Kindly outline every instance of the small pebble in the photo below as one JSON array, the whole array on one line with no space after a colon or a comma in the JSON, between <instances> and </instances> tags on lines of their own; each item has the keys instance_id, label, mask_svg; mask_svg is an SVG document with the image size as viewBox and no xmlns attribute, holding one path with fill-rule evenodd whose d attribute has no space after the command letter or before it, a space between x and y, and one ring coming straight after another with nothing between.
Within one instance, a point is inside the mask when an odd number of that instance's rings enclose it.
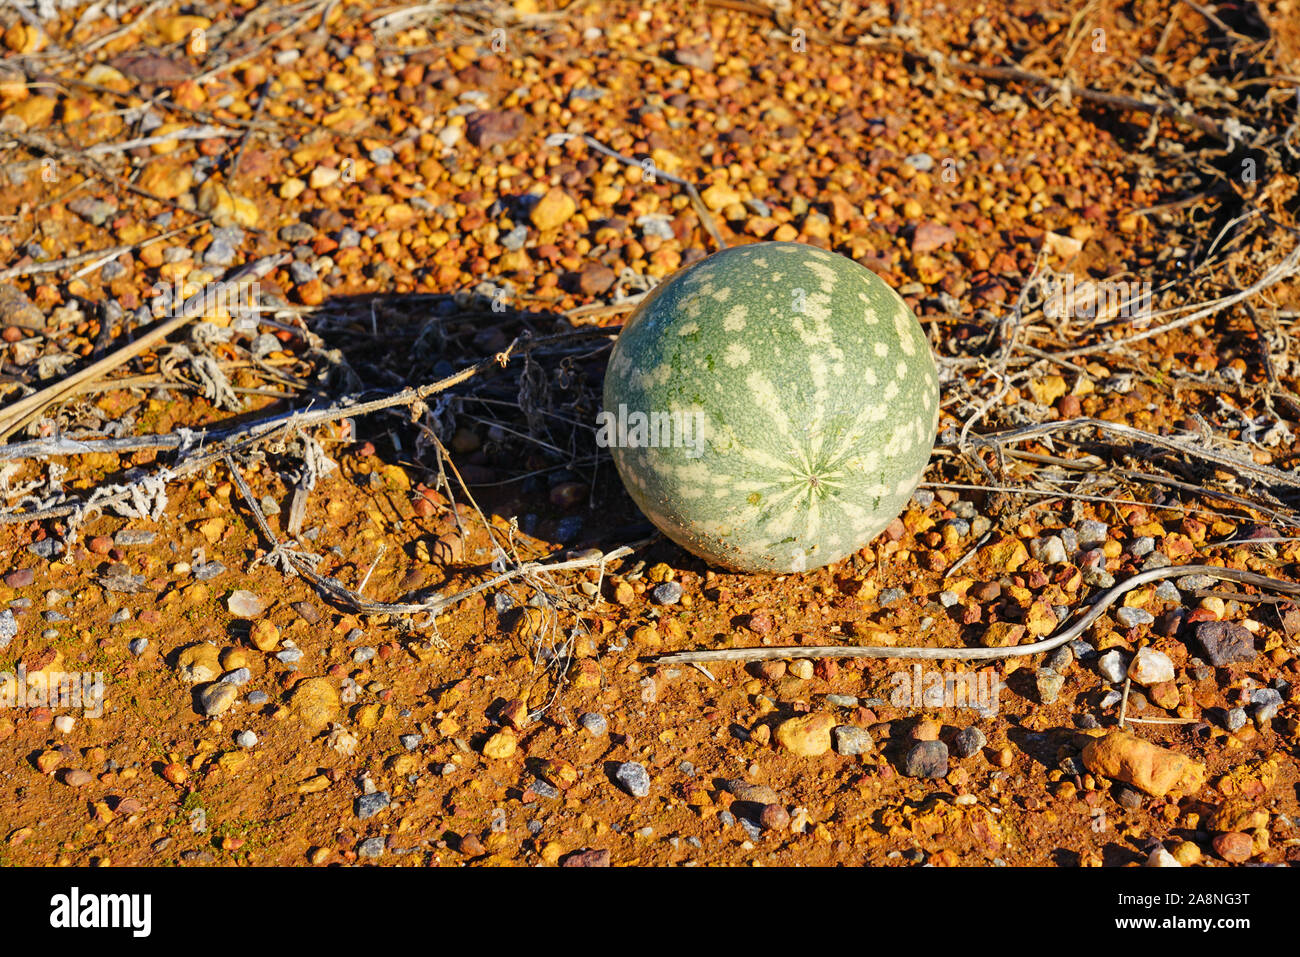
<instances>
[{"instance_id":1,"label":"small pebble","mask_svg":"<svg viewBox=\"0 0 1300 957\"><path fill-rule=\"evenodd\" d=\"M645 766L637 762L623 762L615 769L615 777L619 784L632 796L638 798L643 798L649 796L651 781Z\"/></svg>"},{"instance_id":2,"label":"small pebble","mask_svg":"<svg viewBox=\"0 0 1300 957\"><path fill-rule=\"evenodd\" d=\"M980 753L987 743L987 738L980 728L973 726L968 726L957 732L953 739L953 749L959 758L967 758Z\"/></svg>"},{"instance_id":3,"label":"small pebble","mask_svg":"<svg viewBox=\"0 0 1300 957\"><path fill-rule=\"evenodd\" d=\"M367 819L379 813L391 803L391 798L389 793L385 791L375 791L375 792L363 795L355 800L355 808L357 816L362 819Z\"/></svg>"},{"instance_id":4,"label":"small pebble","mask_svg":"<svg viewBox=\"0 0 1300 957\"><path fill-rule=\"evenodd\" d=\"M664 605L674 605L680 601L683 591L682 587L677 581L668 581L655 586L651 593L652 600L655 604Z\"/></svg>"},{"instance_id":5,"label":"small pebble","mask_svg":"<svg viewBox=\"0 0 1300 957\"><path fill-rule=\"evenodd\" d=\"M904 775L915 778L944 778L948 773L948 747L941 741L920 741L913 745L905 756L901 770Z\"/></svg>"},{"instance_id":6,"label":"small pebble","mask_svg":"<svg viewBox=\"0 0 1300 957\"><path fill-rule=\"evenodd\" d=\"M1100 675L1111 683L1117 683L1123 681L1126 671L1126 663L1124 655L1115 648L1100 656L1097 662L1097 668Z\"/></svg>"},{"instance_id":7,"label":"small pebble","mask_svg":"<svg viewBox=\"0 0 1300 957\"><path fill-rule=\"evenodd\" d=\"M1056 701L1065 683L1065 677L1051 669L1041 668L1036 671L1035 680L1040 702L1045 705L1050 705Z\"/></svg>"},{"instance_id":8,"label":"small pebble","mask_svg":"<svg viewBox=\"0 0 1300 957\"><path fill-rule=\"evenodd\" d=\"M252 730L245 730L238 733L235 737L235 741L241 748L252 748L258 743L258 737Z\"/></svg>"},{"instance_id":9,"label":"small pebble","mask_svg":"<svg viewBox=\"0 0 1300 957\"><path fill-rule=\"evenodd\" d=\"M248 590L235 590L227 600L227 607L231 614L241 618L254 618L260 615L264 608L264 603L258 596Z\"/></svg>"},{"instance_id":10,"label":"small pebble","mask_svg":"<svg viewBox=\"0 0 1300 957\"><path fill-rule=\"evenodd\" d=\"M133 654L137 656L142 655L148 647L149 643L149 639L141 637L132 640L128 645L128 650Z\"/></svg>"},{"instance_id":11,"label":"small pebble","mask_svg":"<svg viewBox=\"0 0 1300 957\"><path fill-rule=\"evenodd\" d=\"M591 712L583 714L580 720L584 729L594 736L602 736L606 734L608 729L607 719L602 714Z\"/></svg>"},{"instance_id":12,"label":"small pebble","mask_svg":"<svg viewBox=\"0 0 1300 957\"><path fill-rule=\"evenodd\" d=\"M848 756L860 755L870 751L874 743L869 732L862 728L849 725L837 726L833 731L834 747L836 752L841 755Z\"/></svg>"}]
</instances>

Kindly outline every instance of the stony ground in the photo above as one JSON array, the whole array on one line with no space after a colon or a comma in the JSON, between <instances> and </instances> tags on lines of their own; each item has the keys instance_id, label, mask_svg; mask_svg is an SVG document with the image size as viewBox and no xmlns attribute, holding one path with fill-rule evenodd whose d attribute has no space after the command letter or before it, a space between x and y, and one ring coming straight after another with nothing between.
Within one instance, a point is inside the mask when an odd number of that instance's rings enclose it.
<instances>
[{"instance_id":1,"label":"stony ground","mask_svg":"<svg viewBox=\"0 0 1300 957\"><path fill-rule=\"evenodd\" d=\"M283 433L186 472L203 446L125 447L43 457L5 449L0 557L0 689L14 698L56 673L103 674L103 714L30 702L0 711L0 862L11 864L797 864L1080 865L1280 863L1297 857L1298 610L1269 592L1184 576L1130 591L1082 637L1049 657L946 670L998 695L983 711L925 696L931 675L902 661L655 666L663 651L762 644L1013 644L1050 634L1098 591L1140 569L1209 562L1296 580L1296 489L1224 463L1100 436L1038 438L972 463L957 452L959 434L1081 417L1184 438L1286 476L1296 467L1295 279L1284 278L1242 306L1113 350L1091 325L1041 324L1011 336L1037 351L987 349L1037 268L1091 278L1156 279L1162 308L1249 286L1280 256L1297 207L1294 161L1251 152L1270 174L1223 192L1223 169L1243 158L1181 122L924 65L893 47L831 42L882 27L895 43L973 64L1022 68L1104 91L1137 79L1188 103L1226 79L1240 108L1284 109L1261 76L1298 72L1285 2L1205 16L1181 4L795 4L774 14L756 2L472 3L410 7L354 2L160 2L3 11L5 57L0 66L1 427L9 444L56 436L164 436L431 382L531 335L537 351L420 405ZM850 561L803 575L764 578L715 571L660 539L609 565L512 579L431 616L370 613L264 561L273 550L238 482L276 535L321 558L315 570L373 602L464 589L492 578L494 560L578 557L645 540L647 530L589 435L610 334L631 297L715 248L718 241L800 240L866 263L903 293L927 326L945 369L944 418L931 476L900 520ZM182 298L260 262L259 323L221 307L37 406L16 405L121 349ZM166 468L177 474L114 506L66 507ZM1247 207L1279 232L1229 232L1230 262L1214 240Z\"/></svg>"}]
</instances>

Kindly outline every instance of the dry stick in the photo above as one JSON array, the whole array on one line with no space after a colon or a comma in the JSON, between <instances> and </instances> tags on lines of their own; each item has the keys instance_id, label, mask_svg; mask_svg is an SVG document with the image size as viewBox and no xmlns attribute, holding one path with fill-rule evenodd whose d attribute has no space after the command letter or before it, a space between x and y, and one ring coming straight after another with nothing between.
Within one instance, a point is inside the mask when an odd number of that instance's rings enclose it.
<instances>
[{"instance_id":1,"label":"dry stick","mask_svg":"<svg viewBox=\"0 0 1300 957\"><path fill-rule=\"evenodd\" d=\"M100 376L160 342L183 325L202 315L207 304L209 286L194 295L183 304L177 315L157 323L137 339L87 367L43 389L0 410L0 438L9 435L33 414L37 414L51 403L56 402L82 382ZM242 286L265 276L286 259L288 254L275 254L236 270L223 284L235 283Z\"/></svg>"},{"instance_id":2,"label":"dry stick","mask_svg":"<svg viewBox=\"0 0 1300 957\"><path fill-rule=\"evenodd\" d=\"M988 433L971 437L978 444L989 446L1076 428L1088 427L1126 437L1136 441L1166 448L1228 468L1251 473L1276 484L1292 488L1300 488L1300 478L1274 468L1257 464L1250 460L1229 455L1207 447L1190 444L1117 423L1084 417L1022 427L998 433Z\"/></svg>"},{"instance_id":3,"label":"dry stick","mask_svg":"<svg viewBox=\"0 0 1300 957\"><path fill-rule=\"evenodd\" d=\"M185 226L176 228L133 244L117 246L42 263L33 263L0 271L0 281L6 281L10 279L38 273L52 272L103 257L114 257L126 252L143 248L181 233L197 228L207 222L207 218Z\"/></svg>"},{"instance_id":4,"label":"dry stick","mask_svg":"<svg viewBox=\"0 0 1300 957\"><path fill-rule=\"evenodd\" d=\"M1094 346L1082 347L1058 353L1056 358L1067 359L1122 347L1189 325L1219 312L1297 274L1300 270L1300 247L1290 253L1285 259L1271 267L1256 283L1231 295L1218 300L1182 318L1125 338L1100 343Z\"/></svg>"},{"instance_id":5,"label":"dry stick","mask_svg":"<svg viewBox=\"0 0 1300 957\"><path fill-rule=\"evenodd\" d=\"M685 188L691 201L705 228L717 245L719 250L727 249L728 245L722 237L709 211L703 202L694 184L689 181L658 169L651 164L649 171L653 176L659 177ZM590 146L598 151L627 165L644 168L643 163L622 154L604 145L590 135L584 135L583 139Z\"/></svg>"},{"instance_id":6,"label":"dry stick","mask_svg":"<svg viewBox=\"0 0 1300 957\"><path fill-rule=\"evenodd\" d=\"M944 660L988 660L1027 656L1053 650L1078 638L1112 605L1126 593L1148 582L1185 575L1199 575L1243 583L1289 595L1300 595L1300 585L1245 571L1209 565L1156 568L1141 572L1107 590L1078 621L1052 636L1029 644L1005 648L962 648L847 646L789 646L680 652L653 658L655 664L689 664L718 661L756 661L805 658L866 658Z\"/></svg>"},{"instance_id":7,"label":"dry stick","mask_svg":"<svg viewBox=\"0 0 1300 957\"><path fill-rule=\"evenodd\" d=\"M208 125L174 131L168 133L118 142L99 143L79 150L82 155L99 155L123 152L136 148L177 141L201 140L219 138L231 138L244 135L241 131L232 128Z\"/></svg>"},{"instance_id":8,"label":"dry stick","mask_svg":"<svg viewBox=\"0 0 1300 957\"><path fill-rule=\"evenodd\" d=\"M226 430L193 429L185 437L178 433L149 436L129 436L113 439L82 439L61 436L16 443L0 444L0 461L47 457L53 455L78 455L98 452L180 448L186 441L197 442L239 441L260 436L275 429L315 425L398 406L411 405L451 388L494 366L505 367L514 357L558 342L610 334L614 327L581 329L539 338L522 344L517 339L505 349L441 380L418 387L409 387L374 400L356 402L353 396L321 409L301 409L258 420Z\"/></svg>"},{"instance_id":9,"label":"dry stick","mask_svg":"<svg viewBox=\"0 0 1300 957\"><path fill-rule=\"evenodd\" d=\"M123 189L160 204L192 215L192 211L186 209L176 201L151 193L132 182L113 173L98 162L85 155L80 151L62 147L40 134L26 134L10 133L16 141L30 150L40 152L50 157L60 159L75 167L83 168Z\"/></svg>"},{"instance_id":10,"label":"dry stick","mask_svg":"<svg viewBox=\"0 0 1300 957\"><path fill-rule=\"evenodd\" d=\"M428 613L436 615L474 594L529 574L598 567L602 574L607 563L633 554L635 550L653 539L617 548L601 555L552 563L524 562L477 585L445 597L439 596L424 602L391 603L374 601L348 589L332 577L320 575L311 567L313 560L287 546L272 532L240 471L230 456L226 454L225 460L240 493L253 514L260 531L272 546L271 556L281 555L291 569L318 587L322 592L345 602L364 614L384 614L395 615Z\"/></svg>"}]
</instances>

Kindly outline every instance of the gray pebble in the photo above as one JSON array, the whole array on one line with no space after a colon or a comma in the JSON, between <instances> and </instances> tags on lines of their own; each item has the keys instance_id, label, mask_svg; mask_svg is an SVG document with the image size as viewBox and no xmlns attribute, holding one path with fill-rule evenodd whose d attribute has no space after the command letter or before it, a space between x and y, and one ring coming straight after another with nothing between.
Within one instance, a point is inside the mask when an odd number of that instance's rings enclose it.
<instances>
[{"instance_id":1,"label":"gray pebble","mask_svg":"<svg viewBox=\"0 0 1300 957\"><path fill-rule=\"evenodd\" d=\"M128 645L128 650L133 654L137 656L142 655L148 647L149 643L148 639L142 637L132 640Z\"/></svg>"},{"instance_id":2,"label":"gray pebble","mask_svg":"<svg viewBox=\"0 0 1300 957\"><path fill-rule=\"evenodd\" d=\"M967 758L979 753L987 745L987 738L980 728L973 726L968 726L958 731L953 740L953 749L959 758Z\"/></svg>"},{"instance_id":3,"label":"gray pebble","mask_svg":"<svg viewBox=\"0 0 1300 957\"><path fill-rule=\"evenodd\" d=\"M959 595L955 592L950 590L944 590L939 595L939 601L944 607L949 608L960 603L961 599Z\"/></svg>"},{"instance_id":4,"label":"gray pebble","mask_svg":"<svg viewBox=\"0 0 1300 957\"><path fill-rule=\"evenodd\" d=\"M399 739L401 743L408 751L412 751L419 747L422 741L422 734L410 733L401 735Z\"/></svg>"},{"instance_id":5,"label":"gray pebble","mask_svg":"<svg viewBox=\"0 0 1300 957\"><path fill-rule=\"evenodd\" d=\"M1040 702L1045 705L1050 705L1056 701L1065 683L1065 678L1055 671L1045 668L1039 668L1036 673L1036 684Z\"/></svg>"},{"instance_id":6,"label":"gray pebble","mask_svg":"<svg viewBox=\"0 0 1300 957\"><path fill-rule=\"evenodd\" d=\"M1103 544L1108 538L1109 526L1105 523L1094 520L1086 520L1077 524L1075 528L1079 546L1085 548Z\"/></svg>"},{"instance_id":7,"label":"gray pebble","mask_svg":"<svg viewBox=\"0 0 1300 957\"><path fill-rule=\"evenodd\" d=\"M59 555L64 551L64 547L61 541L53 538L47 538L26 547L29 553L44 559L51 559Z\"/></svg>"},{"instance_id":8,"label":"gray pebble","mask_svg":"<svg viewBox=\"0 0 1300 957\"><path fill-rule=\"evenodd\" d=\"M589 712L581 716L581 723L584 729L594 736L602 736L606 734L608 729L607 719L603 715L593 712Z\"/></svg>"},{"instance_id":9,"label":"gray pebble","mask_svg":"<svg viewBox=\"0 0 1300 957\"><path fill-rule=\"evenodd\" d=\"M269 697L264 691L252 691L247 697L248 704L254 706L260 706L269 702Z\"/></svg>"},{"instance_id":10,"label":"gray pebble","mask_svg":"<svg viewBox=\"0 0 1300 957\"><path fill-rule=\"evenodd\" d=\"M916 153L905 157L904 162L920 172L927 172L934 168L934 159L927 153Z\"/></svg>"},{"instance_id":11,"label":"gray pebble","mask_svg":"<svg viewBox=\"0 0 1300 957\"><path fill-rule=\"evenodd\" d=\"M1133 628L1154 623L1154 616L1144 609L1135 607L1121 607L1115 611L1115 619L1126 628Z\"/></svg>"},{"instance_id":12,"label":"gray pebble","mask_svg":"<svg viewBox=\"0 0 1300 957\"><path fill-rule=\"evenodd\" d=\"M1069 559L1064 544L1059 536L1050 536L1044 541L1040 560L1046 564L1052 565L1065 564Z\"/></svg>"},{"instance_id":13,"label":"gray pebble","mask_svg":"<svg viewBox=\"0 0 1300 957\"><path fill-rule=\"evenodd\" d=\"M1090 643L1083 639L1077 639L1068 643L1067 647L1069 647L1077 660L1089 660L1097 656L1098 652Z\"/></svg>"},{"instance_id":14,"label":"gray pebble","mask_svg":"<svg viewBox=\"0 0 1300 957\"><path fill-rule=\"evenodd\" d=\"M0 613L0 651L7 647L18 632L17 622L11 610L6 609Z\"/></svg>"},{"instance_id":15,"label":"gray pebble","mask_svg":"<svg viewBox=\"0 0 1300 957\"><path fill-rule=\"evenodd\" d=\"M226 570L226 566L219 561L215 560L193 566L192 571L193 576L196 580L203 581L207 581L224 574Z\"/></svg>"},{"instance_id":16,"label":"gray pebble","mask_svg":"<svg viewBox=\"0 0 1300 957\"><path fill-rule=\"evenodd\" d=\"M1154 597L1160 600L1169 602L1178 603L1182 602L1182 595L1172 581L1164 580L1155 588Z\"/></svg>"},{"instance_id":17,"label":"gray pebble","mask_svg":"<svg viewBox=\"0 0 1300 957\"><path fill-rule=\"evenodd\" d=\"M1173 561L1166 555L1161 552L1157 551L1147 556L1142 566L1143 571L1169 567Z\"/></svg>"},{"instance_id":18,"label":"gray pebble","mask_svg":"<svg viewBox=\"0 0 1300 957\"><path fill-rule=\"evenodd\" d=\"M1118 650L1113 649L1100 656L1097 663L1097 668L1100 675L1111 683L1117 683L1123 681L1126 673L1127 663L1125 656Z\"/></svg>"},{"instance_id":19,"label":"gray pebble","mask_svg":"<svg viewBox=\"0 0 1300 957\"><path fill-rule=\"evenodd\" d=\"M252 730L245 730L238 733L235 737L235 741L241 748L252 748L258 743L258 737Z\"/></svg>"},{"instance_id":20,"label":"gray pebble","mask_svg":"<svg viewBox=\"0 0 1300 957\"><path fill-rule=\"evenodd\" d=\"M225 681L236 686L241 686L247 683L251 678L251 672L246 666L229 671L219 679Z\"/></svg>"},{"instance_id":21,"label":"gray pebble","mask_svg":"<svg viewBox=\"0 0 1300 957\"><path fill-rule=\"evenodd\" d=\"M377 649L372 646L364 646L357 649L353 655L353 660L358 663L363 663L372 659L377 654Z\"/></svg>"},{"instance_id":22,"label":"gray pebble","mask_svg":"<svg viewBox=\"0 0 1300 957\"><path fill-rule=\"evenodd\" d=\"M948 772L948 748L942 741L922 741L914 744L905 756L901 770L905 776L917 778L944 778Z\"/></svg>"},{"instance_id":23,"label":"gray pebble","mask_svg":"<svg viewBox=\"0 0 1300 957\"><path fill-rule=\"evenodd\" d=\"M376 791L356 798L355 807L357 816L363 820L372 817L387 807L391 802L390 794L385 791Z\"/></svg>"},{"instance_id":24,"label":"gray pebble","mask_svg":"<svg viewBox=\"0 0 1300 957\"><path fill-rule=\"evenodd\" d=\"M555 786L542 779L538 778L533 781L530 789L536 794L542 797L553 800L557 800L562 796L560 791Z\"/></svg>"},{"instance_id":25,"label":"gray pebble","mask_svg":"<svg viewBox=\"0 0 1300 957\"><path fill-rule=\"evenodd\" d=\"M275 657L283 663L295 663L301 660L302 656L302 649L294 648L288 648L276 653Z\"/></svg>"},{"instance_id":26,"label":"gray pebble","mask_svg":"<svg viewBox=\"0 0 1300 957\"><path fill-rule=\"evenodd\" d=\"M1074 661L1074 654L1068 644L1058 648L1049 653L1044 660L1043 666L1059 673L1064 673Z\"/></svg>"},{"instance_id":27,"label":"gray pebble","mask_svg":"<svg viewBox=\"0 0 1300 957\"><path fill-rule=\"evenodd\" d=\"M682 587L677 581L668 581L655 586L651 593L652 602L661 605L673 605L680 601L683 591Z\"/></svg>"},{"instance_id":28,"label":"gray pebble","mask_svg":"<svg viewBox=\"0 0 1300 957\"><path fill-rule=\"evenodd\" d=\"M1276 690L1272 688L1262 688L1251 691L1251 700L1255 719L1261 722L1270 720L1275 717L1283 702L1282 695Z\"/></svg>"},{"instance_id":29,"label":"gray pebble","mask_svg":"<svg viewBox=\"0 0 1300 957\"><path fill-rule=\"evenodd\" d=\"M373 149L368 154L371 161L377 165L386 165L393 162L394 158L394 154L393 150L387 147L380 146Z\"/></svg>"},{"instance_id":30,"label":"gray pebble","mask_svg":"<svg viewBox=\"0 0 1300 957\"><path fill-rule=\"evenodd\" d=\"M880 592L879 599L880 605L885 606L891 605L905 598L907 593L904 589L896 587L887 588Z\"/></svg>"},{"instance_id":31,"label":"gray pebble","mask_svg":"<svg viewBox=\"0 0 1300 957\"><path fill-rule=\"evenodd\" d=\"M1111 574L1101 569L1094 568L1090 568L1083 571L1082 576L1082 581L1089 586L1107 589L1114 586L1115 580Z\"/></svg>"},{"instance_id":32,"label":"gray pebble","mask_svg":"<svg viewBox=\"0 0 1300 957\"><path fill-rule=\"evenodd\" d=\"M840 708L853 708L857 707L860 699L855 696L836 694L827 694L824 699L829 706Z\"/></svg>"},{"instance_id":33,"label":"gray pebble","mask_svg":"<svg viewBox=\"0 0 1300 957\"><path fill-rule=\"evenodd\" d=\"M1225 726L1229 731L1234 732L1244 727L1247 723L1248 719L1245 709L1241 707L1235 707L1227 711L1225 715Z\"/></svg>"},{"instance_id":34,"label":"gray pebble","mask_svg":"<svg viewBox=\"0 0 1300 957\"><path fill-rule=\"evenodd\" d=\"M848 725L835 727L833 732L834 746L837 753L846 756L860 755L870 751L874 743L869 732L862 728Z\"/></svg>"},{"instance_id":35,"label":"gray pebble","mask_svg":"<svg viewBox=\"0 0 1300 957\"><path fill-rule=\"evenodd\" d=\"M110 624L119 624L131 619L131 613L129 609L125 608L120 608L110 617Z\"/></svg>"},{"instance_id":36,"label":"gray pebble","mask_svg":"<svg viewBox=\"0 0 1300 957\"><path fill-rule=\"evenodd\" d=\"M218 240L214 240L203 253L203 261L208 264L222 266L228 266L233 263L237 255L237 251L228 243Z\"/></svg>"},{"instance_id":37,"label":"gray pebble","mask_svg":"<svg viewBox=\"0 0 1300 957\"><path fill-rule=\"evenodd\" d=\"M385 850L385 838L381 837L372 837L361 842L358 846L358 855L362 857L375 858L382 856Z\"/></svg>"},{"instance_id":38,"label":"gray pebble","mask_svg":"<svg viewBox=\"0 0 1300 957\"><path fill-rule=\"evenodd\" d=\"M152 531L135 529L121 529L114 536L114 544L120 547L145 546L152 544L156 538L156 533Z\"/></svg>"},{"instance_id":39,"label":"gray pebble","mask_svg":"<svg viewBox=\"0 0 1300 957\"><path fill-rule=\"evenodd\" d=\"M205 716L217 716L228 710L236 701L238 693L237 687L222 680L211 684L202 689L198 694L200 710Z\"/></svg>"},{"instance_id":40,"label":"gray pebble","mask_svg":"<svg viewBox=\"0 0 1300 957\"><path fill-rule=\"evenodd\" d=\"M1142 557L1150 554L1155 548L1155 542L1153 537L1147 536L1143 536L1134 540L1129 547L1130 554L1136 557Z\"/></svg>"},{"instance_id":41,"label":"gray pebble","mask_svg":"<svg viewBox=\"0 0 1300 957\"><path fill-rule=\"evenodd\" d=\"M527 229L522 225L516 225L511 230L500 237L499 242L505 249L513 251L523 248L527 239Z\"/></svg>"},{"instance_id":42,"label":"gray pebble","mask_svg":"<svg viewBox=\"0 0 1300 957\"><path fill-rule=\"evenodd\" d=\"M644 766L637 762L624 762L618 766L615 772L615 777L619 784L632 796L638 798L643 798L649 795L651 782L648 772Z\"/></svg>"}]
</instances>

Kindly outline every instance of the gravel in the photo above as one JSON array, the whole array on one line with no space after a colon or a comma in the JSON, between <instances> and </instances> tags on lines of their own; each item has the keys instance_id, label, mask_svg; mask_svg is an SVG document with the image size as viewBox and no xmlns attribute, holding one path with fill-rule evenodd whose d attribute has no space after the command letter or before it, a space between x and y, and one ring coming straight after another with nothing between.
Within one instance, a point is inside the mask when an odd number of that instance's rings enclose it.
<instances>
[{"instance_id":1,"label":"gravel","mask_svg":"<svg viewBox=\"0 0 1300 957\"><path fill-rule=\"evenodd\" d=\"M1204 650L1206 659L1216 667L1222 667L1228 664L1253 661L1257 654L1252 633L1236 622L1213 621L1196 623L1194 637Z\"/></svg>"},{"instance_id":2,"label":"gravel","mask_svg":"<svg viewBox=\"0 0 1300 957\"><path fill-rule=\"evenodd\" d=\"M1109 527L1106 523L1094 520L1085 520L1075 525L1075 531L1079 547L1085 549L1104 544L1108 537Z\"/></svg>"},{"instance_id":3,"label":"gravel","mask_svg":"<svg viewBox=\"0 0 1300 957\"><path fill-rule=\"evenodd\" d=\"M357 816L363 820L374 816L389 806L391 802L391 795L385 791L376 791L356 798L355 807Z\"/></svg>"},{"instance_id":4,"label":"gravel","mask_svg":"<svg viewBox=\"0 0 1300 957\"><path fill-rule=\"evenodd\" d=\"M873 747L874 743L869 732L862 728L854 726L845 725L837 727L833 730L834 748L838 754L846 756L854 756L866 753Z\"/></svg>"},{"instance_id":5,"label":"gravel","mask_svg":"<svg viewBox=\"0 0 1300 957\"><path fill-rule=\"evenodd\" d=\"M616 780L623 789L632 796L638 798L643 798L649 796L651 781L645 766L637 762L625 762L618 765L614 774Z\"/></svg>"},{"instance_id":6,"label":"gravel","mask_svg":"<svg viewBox=\"0 0 1300 957\"><path fill-rule=\"evenodd\" d=\"M1126 628L1134 628L1154 624L1154 615L1144 609L1133 607L1121 607L1115 611L1115 619Z\"/></svg>"},{"instance_id":7,"label":"gravel","mask_svg":"<svg viewBox=\"0 0 1300 957\"><path fill-rule=\"evenodd\" d=\"M1065 677L1053 670L1046 668L1039 668L1035 675L1035 682L1040 702L1045 705L1053 704L1057 700L1065 682Z\"/></svg>"},{"instance_id":8,"label":"gravel","mask_svg":"<svg viewBox=\"0 0 1300 957\"><path fill-rule=\"evenodd\" d=\"M953 750L959 758L968 758L977 754L987 745L987 738L981 729L975 726L968 726L958 731L953 739Z\"/></svg>"},{"instance_id":9,"label":"gravel","mask_svg":"<svg viewBox=\"0 0 1300 957\"><path fill-rule=\"evenodd\" d=\"M606 734L608 730L608 725L607 720L603 715L593 712L589 712L582 715L580 722L585 730L594 736L602 736Z\"/></svg>"},{"instance_id":10,"label":"gravel","mask_svg":"<svg viewBox=\"0 0 1300 957\"><path fill-rule=\"evenodd\" d=\"M948 773L949 756L947 746L941 741L922 741L914 744L907 753L903 761L902 772L906 776L916 778L944 778Z\"/></svg>"},{"instance_id":11,"label":"gravel","mask_svg":"<svg viewBox=\"0 0 1300 957\"><path fill-rule=\"evenodd\" d=\"M1100 656L1097 662L1097 668L1100 675L1106 680L1112 683L1118 683L1124 680L1127 669L1127 662L1125 657L1120 651L1113 649Z\"/></svg>"},{"instance_id":12,"label":"gravel","mask_svg":"<svg viewBox=\"0 0 1300 957\"><path fill-rule=\"evenodd\" d=\"M678 603L681 599L683 592L682 586L673 580L656 585L651 592L651 598L654 603L660 605L673 605Z\"/></svg>"}]
</instances>

